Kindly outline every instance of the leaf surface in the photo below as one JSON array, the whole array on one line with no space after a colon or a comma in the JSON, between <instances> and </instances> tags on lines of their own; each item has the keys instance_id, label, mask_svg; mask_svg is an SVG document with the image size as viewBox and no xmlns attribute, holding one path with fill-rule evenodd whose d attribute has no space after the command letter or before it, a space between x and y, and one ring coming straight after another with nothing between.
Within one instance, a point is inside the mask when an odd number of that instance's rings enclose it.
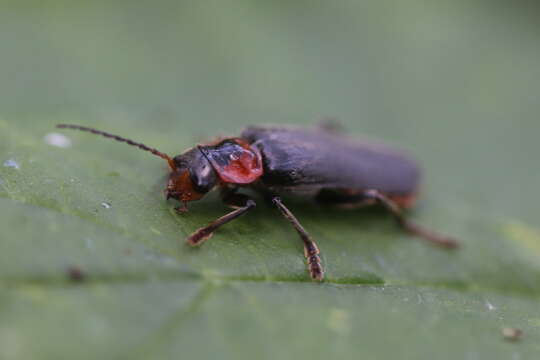
<instances>
[{"instance_id":1,"label":"leaf surface","mask_svg":"<svg viewBox=\"0 0 540 360\"><path fill-rule=\"evenodd\" d=\"M399 2L356 1L264 2L206 0L186 3L133 4L53 2L49 5L0 5L0 36L4 49L0 69L0 285L0 359L114 358L118 359L179 358L262 359L289 358L526 359L538 356L540 329L540 203L536 195L540 172L535 160L538 153L540 73L537 62L540 52L534 9L483 1ZM185 236L227 211L214 193L191 207L187 215L178 215L162 195L167 166L162 160L129 147L87 134L62 131L69 142L50 145L56 123L77 123L124 135L174 155L199 142L226 134L236 134L244 125L271 123L312 124L326 115L339 117L350 135L369 135L408 149L422 162L425 178L420 206L409 215L417 221L463 240L458 251L446 252L400 232L382 211L330 211L293 201L291 209L318 242L328 279L320 285L309 281L299 239L277 210L260 201L256 211L224 227L198 250L184 244ZM523 340L514 343L504 340L501 329L512 326L524 331ZM85 282L69 281L69 268L81 269Z\"/></svg>"}]
</instances>

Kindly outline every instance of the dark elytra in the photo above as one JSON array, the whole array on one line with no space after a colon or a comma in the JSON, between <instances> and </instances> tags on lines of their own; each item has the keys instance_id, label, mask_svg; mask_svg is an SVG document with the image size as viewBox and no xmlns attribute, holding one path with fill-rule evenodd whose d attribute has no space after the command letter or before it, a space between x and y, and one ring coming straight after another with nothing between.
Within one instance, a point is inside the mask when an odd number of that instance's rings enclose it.
<instances>
[{"instance_id":1,"label":"dark elytra","mask_svg":"<svg viewBox=\"0 0 540 360\"><path fill-rule=\"evenodd\" d=\"M275 205L296 230L304 245L304 253L311 279L322 281L325 276L319 253L319 248L289 209L284 205L279 196L286 193L312 198L319 202L349 208L378 204L388 211L402 229L436 244L452 249L458 245L457 241L424 228L409 221L403 214L403 210L412 206L416 200L420 177L420 171L416 162L404 152L384 144L371 141L354 139L323 127L311 128L256 126L246 128L239 137L226 138L216 143L198 145L173 158L157 150L125 138L94 129L76 125L58 125L59 128L69 128L98 134L140 148L166 160L171 170L165 196L182 202L183 206L176 208L180 212L187 212L187 202L200 199L213 188L218 187L223 201L234 210L195 232L187 238L187 244L198 246L213 235L214 231L223 225L245 214L256 206L255 200L239 192L243 187L250 187L260 192Z\"/></svg>"},{"instance_id":2,"label":"dark elytra","mask_svg":"<svg viewBox=\"0 0 540 360\"><path fill-rule=\"evenodd\" d=\"M299 193L309 193L316 196L321 190L353 193L370 189L374 189L391 196L415 196L419 184L420 171L415 161L403 152L375 142L354 140L339 134L319 129L310 129L278 127L249 127L242 132L241 136L260 149L264 160L264 174L262 178L264 185L279 191L291 191Z\"/></svg>"}]
</instances>

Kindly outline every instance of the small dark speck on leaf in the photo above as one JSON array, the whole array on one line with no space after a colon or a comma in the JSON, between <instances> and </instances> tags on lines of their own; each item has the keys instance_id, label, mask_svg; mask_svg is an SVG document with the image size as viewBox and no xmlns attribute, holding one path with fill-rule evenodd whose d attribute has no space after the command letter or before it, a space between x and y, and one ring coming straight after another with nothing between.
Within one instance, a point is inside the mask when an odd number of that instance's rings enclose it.
<instances>
[{"instance_id":1,"label":"small dark speck on leaf","mask_svg":"<svg viewBox=\"0 0 540 360\"><path fill-rule=\"evenodd\" d=\"M78 282L76 283L82 282L86 280L86 274L80 267L76 266L72 266L68 267L67 272L68 277L71 282Z\"/></svg>"},{"instance_id":2,"label":"small dark speck on leaf","mask_svg":"<svg viewBox=\"0 0 540 360\"><path fill-rule=\"evenodd\" d=\"M508 327L509 328L504 328L502 329L502 333L505 339L509 341L519 341L521 338L523 334L522 330L516 328L512 328Z\"/></svg>"}]
</instances>

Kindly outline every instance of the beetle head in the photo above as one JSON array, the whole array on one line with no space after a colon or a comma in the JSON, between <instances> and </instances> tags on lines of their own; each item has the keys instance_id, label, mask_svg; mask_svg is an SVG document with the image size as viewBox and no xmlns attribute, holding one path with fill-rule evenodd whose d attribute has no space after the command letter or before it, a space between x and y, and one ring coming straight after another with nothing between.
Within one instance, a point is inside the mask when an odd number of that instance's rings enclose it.
<instances>
[{"instance_id":1,"label":"beetle head","mask_svg":"<svg viewBox=\"0 0 540 360\"><path fill-rule=\"evenodd\" d=\"M198 146L188 150L182 154L172 158L156 149L130 139L88 127L68 124L59 124L57 128L72 129L92 133L133 146L166 160L171 170L167 187L165 193L167 199L173 198L183 203L184 207L179 210L187 210L185 206L187 202L200 199L220 182L238 184L249 184L255 182L263 173L261 154L259 150L249 145L245 140L238 138L225 139L212 145Z\"/></svg>"},{"instance_id":2,"label":"beetle head","mask_svg":"<svg viewBox=\"0 0 540 360\"><path fill-rule=\"evenodd\" d=\"M197 147L185 151L183 154L177 156L173 159L175 166L172 170L165 193L167 199L172 198L184 203L184 210L186 202L197 200L201 198L213 188L218 183L218 178L216 173L208 160Z\"/></svg>"}]
</instances>

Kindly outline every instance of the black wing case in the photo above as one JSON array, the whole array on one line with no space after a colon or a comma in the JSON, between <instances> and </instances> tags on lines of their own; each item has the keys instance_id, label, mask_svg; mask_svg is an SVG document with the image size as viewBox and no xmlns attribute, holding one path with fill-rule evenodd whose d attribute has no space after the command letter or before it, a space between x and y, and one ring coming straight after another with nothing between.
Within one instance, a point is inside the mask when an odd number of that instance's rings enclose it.
<instances>
[{"instance_id":1,"label":"black wing case","mask_svg":"<svg viewBox=\"0 0 540 360\"><path fill-rule=\"evenodd\" d=\"M262 179L263 184L277 191L284 190L307 192L316 192L322 189L334 189L355 190L376 189L387 194L398 195L408 195L416 192L420 178L420 171L415 161L403 152L382 144L366 141L357 141L346 136L318 129L250 127L243 131L242 137L259 148L263 156L264 172Z\"/></svg>"}]
</instances>

